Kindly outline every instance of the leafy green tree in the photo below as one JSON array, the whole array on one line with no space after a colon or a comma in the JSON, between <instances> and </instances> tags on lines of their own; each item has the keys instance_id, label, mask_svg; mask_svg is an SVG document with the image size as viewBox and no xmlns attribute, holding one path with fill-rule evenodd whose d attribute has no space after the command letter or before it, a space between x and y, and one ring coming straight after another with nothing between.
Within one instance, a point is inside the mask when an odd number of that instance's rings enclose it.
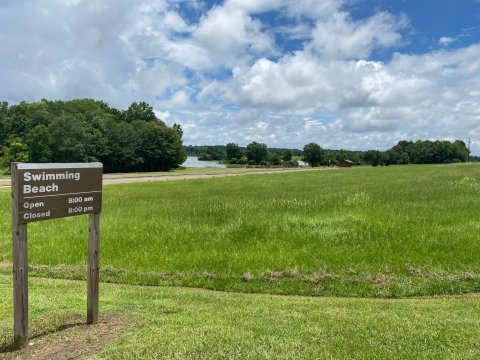
<instances>
[{"instance_id":1,"label":"leafy green tree","mask_svg":"<svg viewBox=\"0 0 480 360\"><path fill-rule=\"evenodd\" d=\"M164 124L157 119L152 107L148 103L144 102L133 102L125 112L124 116L127 122L139 121L140 120L150 122L158 121Z\"/></svg>"},{"instance_id":2,"label":"leafy green tree","mask_svg":"<svg viewBox=\"0 0 480 360\"><path fill-rule=\"evenodd\" d=\"M281 155L277 152L273 152L269 154L268 158L268 162L273 165L281 165L282 161L282 159Z\"/></svg>"},{"instance_id":3,"label":"leafy green tree","mask_svg":"<svg viewBox=\"0 0 480 360\"><path fill-rule=\"evenodd\" d=\"M213 160L211 155L205 152L202 153L197 157L199 161L211 161Z\"/></svg>"},{"instance_id":4,"label":"leafy green tree","mask_svg":"<svg viewBox=\"0 0 480 360\"><path fill-rule=\"evenodd\" d=\"M172 127L172 129L176 131L180 139L183 137L183 129L182 129L180 124L178 124L174 123Z\"/></svg>"},{"instance_id":5,"label":"leafy green tree","mask_svg":"<svg viewBox=\"0 0 480 360\"><path fill-rule=\"evenodd\" d=\"M246 152L247 157L249 161L249 163L251 162L254 164L259 164L262 162L267 160L267 155L268 153L266 144L260 143L253 141L247 145Z\"/></svg>"},{"instance_id":6,"label":"leafy green tree","mask_svg":"<svg viewBox=\"0 0 480 360\"><path fill-rule=\"evenodd\" d=\"M408 164L410 163L410 159L408 153L404 152L399 155L399 160L398 164Z\"/></svg>"},{"instance_id":7,"label":"leafy green tree","mask_svg":"<svg viewBox=\"0 0 480 360\"><path fill-rule=\"evenodd\" d=\"M324 154L323 150L318 144L314 143L310 143L306 145L305 145L303 149L303 160L311 166L314 167L318 166L323 163L324 159Z\"/></svg>"},{"instance_id":8,"label":"leafy green tree","mask_svg":"<svg viewBox=\"0 0 480 360\"><path fill-rule=\"evenodd\" d=\"M205 149L205 151L201 153L198 157L198 159L203 161L222 160L226 157L225 152L220 149L219 147L210 146Z\"/></svg>"},{"instance_id":9,"label":"leafy green tree","mask_svg":"<svg viewBox=\"0 0 480 360\"><path fill-rule=\"evenodd\" d=\"M80 99L68 101L48 101L43 98L40 102L30 103L23 102L9 107L8 103L0 101L0 161L2 166L9 169L11 161L64 162L103 161L105 172L117 171L168 170L181 164L187 158L182 143L183 130L176 124L171 128L156 118L153 108L144 102L134 103L125 111L109 107L107 103L90 99Z\"/></svg>"},{"instance_id":10,"label":"leafy green tree","mask_svg":"<svg viewBox=\"0 0 480 360\"><path fill-rule=\"evenodd\" d=\"M29 129L28 106L27 102L22 102L18 104L11 106L8 111L8 115L6 123L6 130L10 137L17 137L24 138L27 133Z\"/></svg>"},{"instance_id":11,"label":"leafy green tree","mask_svg":"<svg viewBox=\"0 0 480 360\"><path fill-rule=\"evenodd\" d=\"M110 151L108 147L108 142L106 134L101 130L97 128L87 128L85 150L86 154L85 161L102 161Z\"/></svg>"},{"instance_id":12,"label":"leafy green tree","mask_svg":"<svg viewBox=\"0 0 480 360\"><path fill-rule=\"evenodd\" d=\"M106 124L106 130L109 152L102 160L104 164L104 170L107 172L125 172L138 171L143 161L140 155L137 154L137 149L139 149L141 145L140 135L135 127L128 123L109 120Z\"/></svg>"},{"instance_id":13,"label":"leafy green tree","mask_svg":"<svg viewBox=\"0 0 480 360\"><path fill-rule=\"evenodd\" d=\"M388 164L402 164L411 163L420 164L439 163L458 162L467 161L468 157L468 149L463 141L457 140L452 143L448 141L425 141L419 140L415 142L407 141L401 141L386 152L384 158L389 160L382 163Z\"/></svg>"},{"instance_id":14,"label":"leafy green tree","mask_svg":"<svg viewBox=\"0 0 480 360\"><path fill-rule=\"evenodd\" d=\"M337 162L340 162L345 160L349 160L349 153L348 151L344 149L339 149L341 150L336 151L336 156Z\"/></svg>"},{"instance_id":15,"label":"leafy green tree","mask_svg":"<svg viewBox=\"0 0 480 360\"><path fill-rule=\"evenodd\" d=\"M299 165L298 161L294 160L289 160L291 161L284 161L283 164L284 167L299 167Z\"/></svg>"},{"instance_id":16,"label":"leafy green tree","mask_svg":"<svg viewBox=\"0 0 480 360\"><path fill-rule=\"evenodd\" d=\"M1 101L0 104L0 114L7 115L8 111L8 102L4 101Z\"/></svg>"},{"instance_id":17,"label":"leafy green tree","mask_svg":"<svg viewBox=\"0 0 480 360\"><path fill-rule=\"evenodd\" d=\"M286 149L283 153L282 158L282 160L287 162L292 160L293 153L290 149Z\"/></svg>"},{"instance_id":18,"label":"leafy green tree","mask_svg":"<svg viewBox=\"0 0 480 360\"><path fill-rule=\"evenodd\" d=\"M226 143L226 156L227 160L230 160L234 158L236 159L240 159L243 155L243 152L241 148L236 144L232 143L228 143L227 145Z\"/></svg>"},{"instance_id":19,"label":"leafy green tree","mask_svg":"<svg viewBox=\"0 0 480 360\"><path fill-rule=\"evenodd\" d=\"M48 104L45 100L37 103L27 104L26 109L27 118L28 124L28 128L31 129L39 125L49 126L48 125L52 117L48 110Z\"/></svg>"},{"instance_id":20,"label":"leafy green tree","mask_svg":"<svg viewBox=\"0 0 480 360\"><path fill-rule=\"evenodd\" d=\"M323 161L325 165L332 166L337 164L338 162L335 152L330 151L325 154L324 159Z\"/></svg>"},{"instance_id":21,"label":"leafy green tree","mask_svg":"<svg viewBox=\"0 0 480 360\"><path fill-rule=\"evenodd\" d=\"M238 158L237 164L241 164L243 165L248 163L248 158L246 156L242 156L239 160Z\"/></svg>"},{"instance_id":22,"label":"leafy green tree","mask_svg":"<svg viewBox=\"0 0 480 360\"><path fill-rule=\"evenodd\" d=\"M64 115L53 120L48 129L50 137L49 145L52 150L53 156L56 162L81 162L86 161L87 157L86 145L87 135L85 129L85 124L81 114L75 115Z\"/></svg>"},{"instance_id":23,"label":"leafy green tree","mask_svg":"<svg viewBox=\"0 0 480 360\"><path fill-rule=\"evenodd\" d=\"M186 153L177 132L173 129L150 122L140 121L136 125L138 128L141 145L138 150L138 154L143 160L142 171L164 171L177 166L185 161L186 157Z\"/></svg>"},{"instance_id":24,"label":"leafy green tree","mask_svg":"<svg viewBox=\"0 0 480 360\"><path fill-rule=\"evenodd\" d=\"M377 166L381 164L381 152L376 150L368 150L370 151L366 151L364 155L364 159L365 163L369 164L373 166Z\"/></svg>"},{"instance_id":25,"label":"leafy green tree","mask_svg":"<svg viewBox=\"0 0 480 360\"><path fill-rule=\"evenodd\" d=\"M452 160L456 158L463 162L469 161L468 160L470 155L469 150L467 146L464 142L460 140L456 140L452 145L452 156L451 154Z\"/></svg>"},{"instance_id":26,"label":"leafy green tree","mask_svg":"<svg viewBox=\"0 0 480 360\"><path fill-rule=\"evenodd\" d=\"M52 151L50 147L49 140L49 133L47 127L44 125L38 125L30 131L27 136L27 141L29 157L29 161L37 163L41 163L50 162L52 159Z\"/></svg>"},{"instance_id":27,"label":"leafy green tree","mask_svg":"<svg viewBox=\"0 0 480 360\"><path fill-rule=\"evenodd\" d=\"M0 165L8 171L6 172L10 172L10 164L13 162L28 162L29 160L28 151L28 147L26 143L19 137L12 137L7 143L1 150L2 157L1 158Z\"/></svg>"}]
</instances>

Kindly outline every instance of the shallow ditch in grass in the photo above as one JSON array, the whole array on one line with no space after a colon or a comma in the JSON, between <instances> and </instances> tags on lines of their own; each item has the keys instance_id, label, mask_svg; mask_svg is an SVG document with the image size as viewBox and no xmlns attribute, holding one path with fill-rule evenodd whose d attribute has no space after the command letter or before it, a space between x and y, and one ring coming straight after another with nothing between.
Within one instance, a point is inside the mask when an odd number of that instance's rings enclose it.
<instances>
[{"instance_id":1,"label":"shallow ditch in grass","mask_svg":"<svg viewBox=\"0 0 480 360\"><path fill-rule=\"evenodd\" d=\"M480 275L472 272L462 272L450 274L436 271L428 271L421 267L416 267L410 264L406 264L402 274L397 274L387 267L376 273L361 271L351 268L338 272L334 272L323 269L312 271L302 271L297 268L277 271L265 271L260 273L246 272L236 275L215 274L207 271L170 273L166 272L142 272L118 269L108 266L102 267L100 274L102 282L122 284L153 286L175 286L201 288L223 291L288 295L319 296L398 298L414 296L426 296L474 293L480 292ZM78 280L86 280L87 270L86 266L59 265L55 266L39 265L29 265L29 276L38 277ZM0 274L8 275L11 271L12 266L8 263L0 263Z\"/></svg>"}]
</instances>

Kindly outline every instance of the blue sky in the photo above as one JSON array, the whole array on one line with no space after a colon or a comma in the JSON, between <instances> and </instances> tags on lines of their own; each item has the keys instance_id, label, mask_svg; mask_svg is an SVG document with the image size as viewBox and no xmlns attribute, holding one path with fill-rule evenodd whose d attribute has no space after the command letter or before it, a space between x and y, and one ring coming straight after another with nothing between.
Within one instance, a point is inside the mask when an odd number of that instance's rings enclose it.
<instances>
[{"instance_id":1,"label":"blue sky","mask_svg":"<svg viewBox=\"0 0 480 360\"><path fill-rule=\"evenodd\" d=\"M472 139L472 153L480 154L480 0L236 0L214 1L190 0L103 0L60 0L28 1L0 0L0 99L12 103L50 99L92 98L106 101L113 106L126 109L132 101L146 101L153 106L158 116L169 124L182 123L185 144L222 144L233 142L243 145L255 140L277 147L301 147L311 141L331 149L386 149L403 139Z\"/></svg>"}]
</instances>

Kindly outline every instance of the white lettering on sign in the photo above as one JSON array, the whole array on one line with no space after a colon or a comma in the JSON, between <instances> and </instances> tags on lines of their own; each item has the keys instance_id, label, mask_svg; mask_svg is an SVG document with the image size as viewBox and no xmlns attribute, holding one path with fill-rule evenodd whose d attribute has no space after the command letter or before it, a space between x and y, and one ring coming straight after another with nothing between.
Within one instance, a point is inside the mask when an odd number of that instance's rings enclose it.
<instances>
[{"instance_id":1,"label":"white lettering on sign","mask_svg":"<svg viewBox=\"0 0 480 360\"><path fill-rule=\"evenodd\" d=\"M73 173L68 171L63 172L65 173L48 173L44 172L37 174L33 174L29 172L25 172L24 175L24 181L26 182L33 181L37 181L60 180L72 180L79 181L80 179L80 173L78 172Z\"/></svg>"},{"instance_id":2,"label":"white lettering on sign","mask_svg":"<svg viewBox=\"0 0 480 360\"><path fill-rule=\"evenodd\" d=\"M30 220L42 218L46 218L50 217L50 209L49 211L38 213L25 213L23 214L23 218L26 220Z\"/></svg>"},{"instance_id":3,"label":"white lettering on sign","mask_svg":"<svg viewBox=\"0 0 480 360\"><path fill-rule=\"evenodd\" d=\"M23 208L27 209L31 209L35 208L44 207L44 202L34 202L28 203L30 202L26 202L23 204Z\"/></svg>"},{"instance_id":4,"label":"white lettering on sign","mask_svg":"<svg viewBox=\"0 0 480 360\"><path fill-rule=\"evenodd\" d=\"M50 184L52 185L42 186L38 186L24 185L23 188L23 194L27 194L34 193L34 194L39 193L43 193L58 192L59 190L58 185L54 183Z\"/></svg>"}]
</instances>

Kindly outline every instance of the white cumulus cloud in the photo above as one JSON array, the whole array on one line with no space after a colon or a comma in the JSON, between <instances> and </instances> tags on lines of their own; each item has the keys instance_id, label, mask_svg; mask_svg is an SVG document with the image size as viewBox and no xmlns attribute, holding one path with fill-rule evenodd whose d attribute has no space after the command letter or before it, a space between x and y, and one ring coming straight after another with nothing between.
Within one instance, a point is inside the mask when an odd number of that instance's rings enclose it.
<instances>
[{"instance_id":1,"label":"white cumulus cloud","mask_svg":"<svg viewBox=\"0 0 480 360\"><path fill-rule=\"evenodd\" d=\"M303 147L308 142L315 141L325 147L358 149L390 147L402 139L465 139L472 136L474 151L479 152L480 116L480 44L476 43L459 47L459 37L439 36L433 48L414 54L401 51L409 41L410 21L406 15L374 9L365 17L355 17L350 10L351 0L226 0L209 7L208 3L200 0L103 0L69 0L61 1L0 1L0 99L13 103L51 99L94 98L124 109L133 101L147 101L155 107L158 115L170 124L182 123L186 144L219 144L233 141L243 145L253 140L265 142L271 146Z\"/></svg>"}]
</instances>

